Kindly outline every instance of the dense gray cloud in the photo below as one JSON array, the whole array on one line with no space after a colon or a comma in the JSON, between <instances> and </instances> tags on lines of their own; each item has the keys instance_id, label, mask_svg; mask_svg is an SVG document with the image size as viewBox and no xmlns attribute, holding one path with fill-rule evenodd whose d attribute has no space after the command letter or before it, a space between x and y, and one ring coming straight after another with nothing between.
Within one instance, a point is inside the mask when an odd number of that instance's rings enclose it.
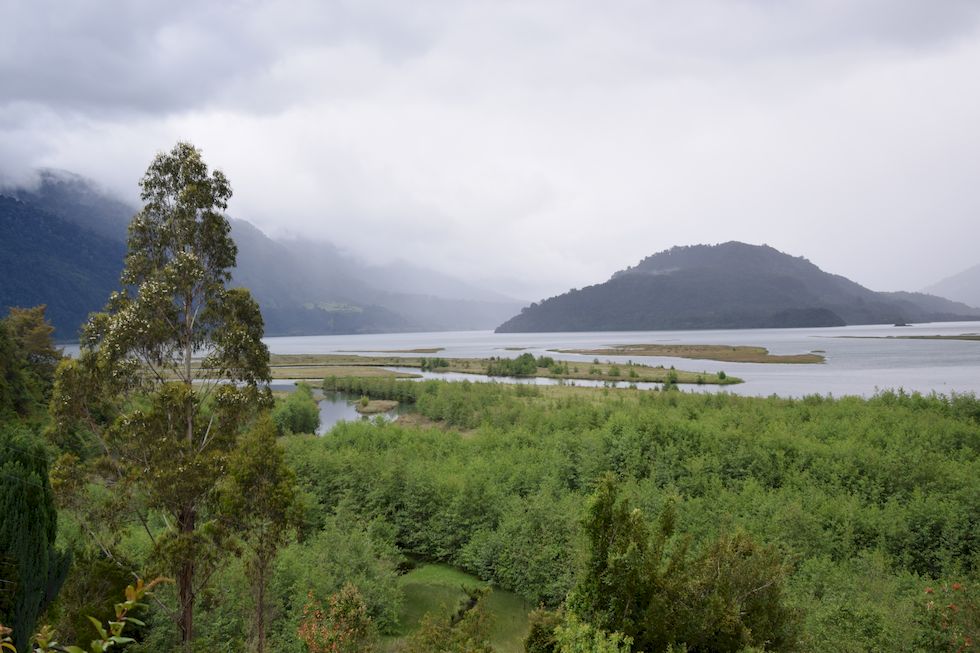
<instances>
[{"instance_id":1,"label":"dense gray cloud","mask_svg":"<svg viewBox=\"0 0 980 653\"><path fill-rule=\"evenodd\" d=\"M139 176L154 152L188 138L229 175L237 191L232 210L271 234L325 237L375 260L407 257L532 298L597 281L646 255L673 245L734 239L771 244L877 289L916 288L978 262L980 139L980 2L952 0L930 3L913 0L526 2L69 2L0 0L0 175L19 178L35 166L62 167L90 176L132 199Z\"/></svg>"}]
</instances>

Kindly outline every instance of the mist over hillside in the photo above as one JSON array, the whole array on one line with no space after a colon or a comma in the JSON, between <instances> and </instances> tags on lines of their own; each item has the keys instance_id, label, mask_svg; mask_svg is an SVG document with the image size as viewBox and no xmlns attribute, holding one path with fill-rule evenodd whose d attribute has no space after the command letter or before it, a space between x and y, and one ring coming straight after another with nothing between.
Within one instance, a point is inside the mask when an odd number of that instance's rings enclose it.
<instances>
[{"instance_id":1,"label":"mist over hillside","mask_svg":"<svg viewBox=\"0 0 980 653\"><path fill-rule=\"evenodd\" d=\"M133 206L115 197L107 191L99 187L92 181L74 173L63 170L42 169L37 172L34 184L9 188L0 188L0 192L87 229L103 237L124 242L128 225L136 211Z\"/></svg>"},{"instance_id":2,"label":"mist over hillside","mask_svg":"<svg viewBox=\"0 0 980 653\"><path fill-rule=\"evenodd\" d=\"M367 264L328 242L271 239L245 220L232 219L232 234L239 248L238 264L233 273L233 284L249 288L262 308L268 335L290 335L490 329L514 313L524 303L404 261L380 266ZM41 170L34 186L0 190L9 202L17 202L18 211L7 210L5 228L22 236L19 241L10 236L3 263L10 276L1 299L4 306L46 303L60 339L73 339L89 311L101 310L110 291L117 289L128 223L138 209L107 194L87 180L70 172ZM67 242L78 237L87 251L98 252L99 265L91 268L76 256L62 254ZM86 279L85 291L69 299L62 294L69 287L58 279ZM59 269L57 278L34 272L37 265L55 260L44 269ZM72 309L54 308L73 301ZM24 240L32 232L41 236Z\"/></svg>"},{"instance_id":3,"label":"mist over hillside","mask_svg":"<svg viewBox=\"0 0 980 653\"><path fill-rule=\"evenodd\" d=\"M722 244L676 247L645 258L636 265L615 273L608 281L560 295L530 306L497 328L497 332L525 332L678 329L812 327L970 319L980 316L980 310L935 296L912 293L879 293L868 289L844 277L824 272L805 258L789 256L770 247L730 242Z\"/></svg>"},{"instance_id":4,"label":"mist over hillside","mask_svg":"<svg viewBox=\"0 0 980 653\"><path fill-rule=\"evenodd\" d=\"M73 340L77 338L79 328L91 311L100 309L105 303L110 292L118 286L125 248L121 242L107 238L32 205L0 194L0 310L4 315L9 306L27 307L42 304L47 304L46 317L56 329L55 336L61 340Z\"/></svg>"},{"instance_id":5,"label":"mist over hillside","mask_svg":"<svg viewBox=\"0 0 980 653\"><path fill-rule=\"evenodd\" d=\"M923 289L923 292L940 295L976 307L980 307L980 263L959 273L946 278Z\"/></svg>"}]
</instances>

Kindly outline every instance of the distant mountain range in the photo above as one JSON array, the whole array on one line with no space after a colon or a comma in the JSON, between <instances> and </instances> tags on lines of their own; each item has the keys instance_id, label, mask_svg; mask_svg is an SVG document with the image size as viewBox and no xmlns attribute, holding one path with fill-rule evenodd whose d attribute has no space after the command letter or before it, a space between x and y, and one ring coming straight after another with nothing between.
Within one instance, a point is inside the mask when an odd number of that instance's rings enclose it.
<instances>
[{"instance_id":1,"label":"distant mountain range","mask_svg":"<svg viewBox=\"0 0 980 653\"><path fill-rule=\"evenodd\" d=\"M608 281L554 297L528 307L498 327L496 332L530 332L793 327L812 327L980 319L980 309L929 294L898 292L874 292L844 277L826 273L804 258L787 255L770 247L731 242L722 244L676 247L646 258L635 266L615 273Z\"/></svg>"},{"instance_id":2,"label":"distant mountain range","mask_svg":"<svg viewBox=\"0 0 980 653\"><path fill-rule=\"evenodd\" d=\"M245 220L232 220L232 234L239 248L238 264L233 274L233 284L249 287L262 309L268 335L292 335L488 329L517 312L524 302L480 288L443 274L403 262L374 267L347 254L329 242L273 240ZM0 307L45 304L59 340L73 340L89 312L102 309L110 292L117 289L125 249L126 227L138 209L111 196L80 176L60 171L42 171L36 187L0 189Z\"/></svg>"},{"instance_id":3,"label":"distant mountain range","mask_svg":"<svg viewBox=\"0 0 980 653\"><path fill-rule=\"evenodd\" d=\"M924 292L938 295L973 306L980 306L980 263L960 273L944 279L924 289Z\"/></svg>"}]
</instances>

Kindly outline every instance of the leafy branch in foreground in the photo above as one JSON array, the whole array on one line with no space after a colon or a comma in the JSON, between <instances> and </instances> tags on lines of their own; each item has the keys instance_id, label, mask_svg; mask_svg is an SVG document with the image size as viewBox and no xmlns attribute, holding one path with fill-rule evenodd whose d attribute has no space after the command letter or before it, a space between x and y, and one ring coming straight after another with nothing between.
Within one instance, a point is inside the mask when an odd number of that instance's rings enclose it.
<instances>
[{"instance_id":1,"label":"leafy branch in foreground","mask_svg":"<svg viewBox=\"0 0 980 653\"><path fill-rule=\"evenodd\" d=\"M48 625L43 626L34 637L35 647L32 653L105 653L122 649L125 645L135 642L133 638L123 635L126 625L145 626L143 622L129 615L135 610L148 607L140 601L158 584L172 581L162 578L156 578L147 585L139 578L136 584L127 586L125 590L125 601L115 604L115 618L104 624L93 617L88 617L99 636L90 643L88 649L75 645L63 645L57 641L57 633ZM10 629L0 625L0 650L17 653L17 649L12 642Z\"/></svg>"}]
</instances>

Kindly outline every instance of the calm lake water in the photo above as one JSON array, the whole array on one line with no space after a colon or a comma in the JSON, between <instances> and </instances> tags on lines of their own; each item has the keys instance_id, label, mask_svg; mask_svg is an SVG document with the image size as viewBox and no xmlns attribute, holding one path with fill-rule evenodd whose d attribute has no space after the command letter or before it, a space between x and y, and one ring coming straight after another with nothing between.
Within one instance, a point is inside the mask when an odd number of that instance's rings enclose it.
<instances>
[{"instance_id":1,"label":"calm lake water","mask_svg":"<svg viewBox=\"0 0 980 653\"><path fill-rule=\"evenodd\" d=\"M320 415L320 425L316 433L321 435L327 432L340 421L369 421L379 418L389 421L397 420L397 410L369 415L363 415L357 412L355 402L356 398L340 392L330 392L319 398L318 403ZM273 390L282 390L293 391L298 380L289 379L276 379L269 384ZM306 380L305 382L315 388L319 385L315 380Z\"/></svg>"},{"instance_id":2,"label":"calm lake water","mask_svg":"<svg viewBox=\"0 0 980 653\"><path fill-rule=\"evenodd\" d=\"M920 324L902 328L889 325L802 329L753 329L737 330L497 334L487 331L287 337L271 337L264 339L273 354L319 353L354 353L382 355L380 351L440 347L439 357L485 358L491 356L514 357L525 351L571 361L591 362L593 356L554 353L551 349L596 348L619 344L706 344L763 346L775 354L792 354L819 351L828 359L822 364L798 365L735 363L661 357L600 357L619 362L627 360L693 371L717 372L721 370L746 380L743 384L725 386L722 391L752 396L852 395L871 396L879 390L901 388L907 391L980 394L980 341L880 339L885 336L980 334L980 322ZM683 390L718 391L716 386L683 385ZM434 375L438 378L451 378L458 375ZM399 356L427 356L407 353Z\"/></svg>"}]
</instances>

